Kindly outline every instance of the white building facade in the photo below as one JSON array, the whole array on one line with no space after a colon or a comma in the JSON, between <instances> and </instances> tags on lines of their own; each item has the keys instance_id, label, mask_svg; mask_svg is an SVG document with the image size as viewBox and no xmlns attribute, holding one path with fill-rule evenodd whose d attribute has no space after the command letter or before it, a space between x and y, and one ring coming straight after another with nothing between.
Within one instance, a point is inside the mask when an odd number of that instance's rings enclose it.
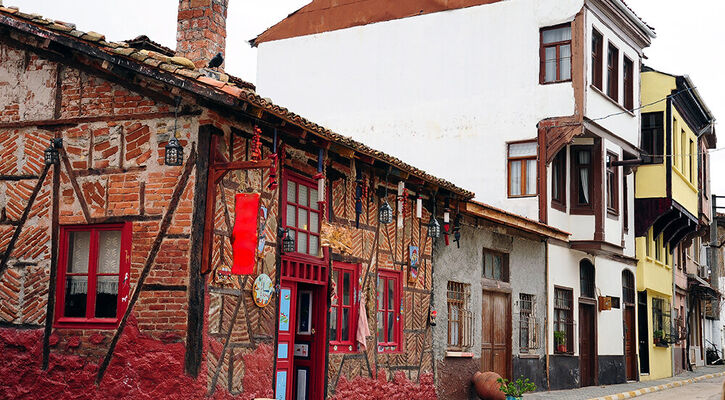
<instances>
[{"instance_id":1,"label":"white building facade","mask_svg":"<svg viewBox=\"0 0 725 400\"><path fill-rule=\"evenodd\" d=\"M644 50L655 33L620 0L464 0L448 8L423 0L406 0L382 10L360 3L336 6L328 0L315 0L252 41L259 47L257 92L341 133L359 139L475 192L478 200L571 233L570 242L548 241L546 282L547 288L546 361L550 389L614 383L638 378L637 368L634 221L634 177L626 163L639 157L639 71ZM600 302L612 308L600 311Z\"/></svg>"}]
</instances>

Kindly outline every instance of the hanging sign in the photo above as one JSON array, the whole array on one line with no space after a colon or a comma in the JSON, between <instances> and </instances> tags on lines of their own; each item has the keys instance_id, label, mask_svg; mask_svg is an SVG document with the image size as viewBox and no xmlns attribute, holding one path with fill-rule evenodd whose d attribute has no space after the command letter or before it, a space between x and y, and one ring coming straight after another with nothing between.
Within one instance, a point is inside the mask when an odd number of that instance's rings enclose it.
<instances>
[{"instance_id":1,"label":"hanging sign","mask_svg":"<svg viewBox=\"0 0 725 400\"><path fill-rule=\"evenodd\" d=\"M236 193L235 222L232 235L233 259L232 273L238 275L247 275L253 273L256 262L255 252L258 245L258 221L260 198L259 193Z\"/></svg>"},{"instance_id":2,"label":"hanging sign","mask_svg":"<svg viewBox=\"0 0 725 400\"><path fill-rule=\"evenodd\" d=\"M272 281L268 275L264 274L260 274L255 280L252 290L253 299L256 305L260 307L265 307L270 303L273 292L274 293Z\"/></svg>"}]
</instances>

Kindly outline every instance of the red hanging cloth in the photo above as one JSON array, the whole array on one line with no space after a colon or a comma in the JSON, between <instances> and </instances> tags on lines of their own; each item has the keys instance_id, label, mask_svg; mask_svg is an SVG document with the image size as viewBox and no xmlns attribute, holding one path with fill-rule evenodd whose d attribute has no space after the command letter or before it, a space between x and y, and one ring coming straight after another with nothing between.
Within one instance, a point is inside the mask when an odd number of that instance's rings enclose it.
<instances>
[{"instance_id":1,"label":"red hanging cloth","mask_svg":"<svg viewBox=\"0 0 725 400\"><path fill-rule=\"evenodd\" d=\"M233 259L232 274L241 275L254 274L255 264L255 253L258 242L258 218L260 198L260 193L240 193L236 195L235 218L235 222L232 235L233 249Z\"/></svg>"}]
</instances>

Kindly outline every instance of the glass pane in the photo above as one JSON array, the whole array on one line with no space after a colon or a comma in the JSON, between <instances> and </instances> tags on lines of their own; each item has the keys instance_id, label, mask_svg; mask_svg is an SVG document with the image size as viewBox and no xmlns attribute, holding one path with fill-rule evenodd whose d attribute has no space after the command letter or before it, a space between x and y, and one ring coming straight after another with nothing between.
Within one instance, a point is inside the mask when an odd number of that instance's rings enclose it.
<instances>
[{"instance_id":1,"label":"glass pane","mask_svg":"<svg viewBox=\"0 0 725 400\"><path fill-rule=\"evenodd\" d=\"M351 280L350 273L346 272L344 273L343 274L343 294L342 298L343 300L342 304L345 305L350 305L350 301L351 297L350 295L351 289Z\"/></svg>"},{"instance_id":2,"label":"glass pane","mask_svg":"<svg viewBox=\"0 0 725 400\"><path fill-rule=\"evenodd\" d=\"M484 256L484 277L491 278L493 277L492 268L493 263L491 254L489 253L485 253Z\"/></svg>"},{"instance_id":3,"label":"glass pane","mask_svg":"<svg viewBox=\"0 0 725 400\"><path fill-rule=\"evenodd\" d=\"M298 321L298 333L306 333L310 332L310 328L311 297L311 293L307 292L300 292L299 302Z\"/></svg>"},{"instance_id":4,"label":"glass pane","mask_svg":"<svg viewBox=\"0 0 725 400\"><path fill-rule=\"evenodd\" d=\"M297 251L301 253L307 253L307 239L308 235L306 233L300 232L299 232L297 236L296 242L297 244Z\"/></svg>"},{"instance_id":5,"label":"glass pane","mask_svg":"<svg viewBox=\"0 0 725 400\"><path fill-rule=\"evenodd\" d=\"M308 190L307 186L301 185L299 185L298 189L299 193L298 204L299 204L306 207L309 205L308 202Z\"/></svg>"},{"instance_id":6,"label":"glass pane","mask_svg":"<svg viewBox=\"0 0 725 400\"><path fill-rule=\"evenodd\" d=\"M579 204L589 204L589 169L585 167L580 169L579 194Z\"/></svg>"},{"instance_id":7,"label":"glass pane","mask_svg":"<svg viewBox=\"0 0 725 400\"><path fill-rule=\"evenodd\" d=\"M287 205L286 222L286 226L291 227L297 227L296 222L296 211L295 207L291 205Z\"/></svg>"},{"instance_id":8,"label":"glass pane","mask_svg":"<svg viewBox=\"0 0 725 400\"><path fill-rule=\"evenodd\" d=\"M556 200L561 200L559 194L560 190L559 188L560 180L560 165L556 160L552 165L552 198Z\"/></svg>"},{"instance_id":9,"label":"glass pane","mask_svg":"<svg viewBox=\"0 0 725 400\"><path fill-rule=\"evenodd\" d=\"M95 316L99 318L115 318L117 308L119 276L98 276L97 279L96 293Z\"/></svg>"},{"instance_id":10,"label":"glass pane","mask_svg":"<svg viewBox=\"0 0 725 400\"><path fill-rule=\"evenodd\" d=\"M393 342L394 340L394 328L393 330L394 324L394 313L395 312L392 311L388 312L388 324L387 341L389 342Z\"/></svg>"},{"instance_id":11,"label":"glass pane","mask_svg":"<svg viewBox=\"0 0 725 400\"><path fill-rule=\"evenodd\" d=\"M588 150L583 150L578 152L578 163L581 165L588 165L590 162L591 154Z\"/></svg>"},{"instance_id":12,"label":"glass pane","mask_svg":"<svg viewBox=\"0 0 725 400\"><path fill-rule=\"evenodd\" d=\"M501 280L502 272L502 266L501 257L499 256L494 256L493 259L494 263L493 264L493 279L497 280Z\"/></svg>"},{"instance_id":13,"label":"glass pane","mask_svg":"<svg viewBox=\"0 0 725 400\"><path fill-rule=\"evenodd\" d=\"M318 199L318 190L316 189L310 189L310 207L316 210L319 208Z\"/></svg>"},{"instance_id":14,"label":"glass pane","mask_svg":"<svg viewBox=\"0 0 725 400\"><path fill-rule=\"evenodd\" d=\"M310 249L309 254L317 256L318 254L319 256L319 239L318 237L313 235L309 235L310 246L309 249Z\"/></svg>"},{"instance_id":15,"label":"glass pane","mask_svg":"<svg viewBox=\"0 0 725 400\"><path fill-rule=\"evenodd\" d=\"M563 41L571 40L571 27L569 26L554 29L550 29L543 31L542 36L543 43L545 44Z\"/></svg>"},{"instance_id":16,"label":"glass pane","mask_svg":"<svg viewBox=\"0 0 725 400\"><path fill-rule=\"evenodd\" d=\"M287 200L288 202L297 203L296 198L296 187L297 187L296 183L292 181L288 181L287 192Z\"/></svg>"},{"instance_id":17,"label":"glass pane","mask_svg":"<svg viewBox=\"0 0 725 400\"><path fill-rule=\"evenodd\" d=\"M383 282L380 278L379 276L378 276L376 288L377 288L377 306L378 310L383 309L384 309L383 299L383 295L384 289Z\"/></svg>"},{"instance_id":18,"label":"glass pane","mask_svg":"<svg viewBox=\"0 0 725 400\"><path fill-rule=\"evenodd\" d=\"M90 247L90 232L69 232L69 241L67 273L80 273L87 274L88 270Z\"/></svg>"},{"instance_id":19,"label":"glass pane","mask_svg":"<svg viewBox=\"0 0 725 400\"><path fill-rule=\"evenodd\" d=\"M99 231L98 260L97 272L100 274L118 274L121 256L120 252L121 248L121 231Z\"/></svg>"},{"instance_id":20,"label":"glass pane","mask_svg":"<svg viewBox=\"0 0 725 400\"><path fill-rule=\"evenodd\" d=\"M520 157L537 156L537 142L526 142L524 143L509 144L509 157Z\"/></svg>"},{"instance_id":21,"label":"glass pane","mask_svg":"<svg viewBox=\"0 0 725 400\"><path fill-rule=\"evenodd\" d=\"M384 325L384 318L383 316L384 312L378 311L377 314L377 338L378 342L385 342Z\"/></svg>"},{"instance_id":22,"label":"glass pane","mask_svg":"<svg viewBox=\"0 0 725 400\"><path fill-rule=\"evenodd\" d=\"M517 195L521 195L521 180L522 174L521 167L522 169L521 161L512 161L510 164L510 183L509 181L510 194L515 196Z\"/></svg>"},{"instance_id":23,"label":"glass pane","mask_svg":"<svg viewBox=\"0 0 725 400\"><path fill-rule=\"evenodd\" d=\"M300 208L296 211L298 211L298 223L297 227L304 230L308 230L308 212L306 209Z\"/></svg>"},{"instance_id":24,"label":"glass pane","mask_svg":"<svg viewBox=\"0 0 725 400\"><path fill-rule=\"evenodd\" d=\"M556 47L549 47L545 49L545 71L544 82L552 82L556 80Z\"/></svg>"},{"instance_id":25,"label":"glass pane","mask_svg":"<svg viewBox=\"0 0 725 400\"><path fill-rule=\"evenodd\" d=\"M388 301L388 305L387 309L389 310L393 310L395 309L394 304L394 299L395 301L394 294L394 280L389 278L387 288Z\"/></svg>"},{"instance_id":26,"label":"glass pane","mask_svg":"<svg viewBox=\"0 0 725 400\"><path fill-rule=\"evenodd\" d=\"M536 165L537 164L536 160L527 160L526 170L527 174L526 179L526 194L533 195L531 194L536 194L536 185L537 181L536 176L537 176Z\"/></svg>"},{"instance_id":27,"label":"glass pane","mask_svg":"<svg viewBox=\"0 0 725 400\"><path fill-rule=\"evenodd\" d=\"M338 302L338 298L340 295L339 275L339 271L337 270L333 270L332 283L334 286L335 296L332 296L331 304L335 306Z\"/></svg>"},{"instance_id":28,"label":"glass pane","mask_svg":"<svg viewBox=\"0 0 725 400\"><path fill-rule=\"evenodd\" d=\"M350 309L348 308L343 308L342 310L341 333L341 341L346 341L350 340L349 323L349 315Z\"/></svg>"},{"instance_id":29,"label":"glass pane","mask_svg":"<svg viewBox=\"0 0 725 400\"><path fill-rule=\"evenodd\" d=\"M314 212L310 212L309 214L310 218L310 225L308 230L311 232L315 233L319 233L319 214Z\"/></svg>"},{"instance_id":30,"label":"glass pane","mask_svg":"<svg viewBox=\"0 0 725 400\"><path fill-rule=\"evenodd\" d=\"M64 317L86 317L87 288L88 276L67 276L66 279Z\"/></svg>"},{"instance_id":31,"label":"glass pane","mask_svg":"<svg viewBox=\"0 0 725 400\"><path fill-rule=\"evenodd\" d=\"M563 45L559 47L560 59L560 80L567 80L571 78L571 45Z\"/></svg>"},{"instance_id":32,"label":"glass pane","mask_svg":"<svg viewBox=\"0 0 725 400\"><path fill-rule=\"evenodd\" d=\"M330 340L332 341L336 341L338 340L337 331L337 309L336 307L332 307L330 311Z\"/></svg>"}]
</instances>

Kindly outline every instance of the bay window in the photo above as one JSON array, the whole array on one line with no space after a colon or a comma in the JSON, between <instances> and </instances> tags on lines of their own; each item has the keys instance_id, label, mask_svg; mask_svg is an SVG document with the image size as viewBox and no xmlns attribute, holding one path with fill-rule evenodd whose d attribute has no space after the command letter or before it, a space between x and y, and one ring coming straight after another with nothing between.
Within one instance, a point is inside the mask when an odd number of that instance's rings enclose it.
<instances>
[{"instance_id":1,"label":"bay window","mask_svg":"<svg viewBox=\"0 0 725 400\"><path fill-rule=\"evenodd\" d=\"M552 166L552 207L564 212L566 211L566 152L567 154L566 147L558 152L553 161Z\"/></svg>"},{"instance_id":2,"label":"bay window","mask_svg":"<svg viewBox=\"0 0 725 400\"><path fill-rule=\"evenodd\" d=\"M592 190L593 184L592 180L593 176L592 150L592 146L571 146L572 165L571 178L572 184L571 189L572 212L592 211Z\"/></svg>"}]
</instances>

